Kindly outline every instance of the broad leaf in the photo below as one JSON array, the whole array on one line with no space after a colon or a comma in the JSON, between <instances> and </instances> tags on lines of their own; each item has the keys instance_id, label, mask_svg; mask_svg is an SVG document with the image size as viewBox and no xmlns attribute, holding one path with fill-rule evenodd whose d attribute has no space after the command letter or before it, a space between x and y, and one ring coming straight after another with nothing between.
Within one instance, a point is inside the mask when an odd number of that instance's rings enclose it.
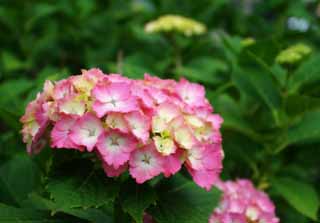
<instances>
[{"instance_id":1,"label":"broad leaf","mask_svg":"<svg viewBox=\"0 0 320 223\"><path fill-rule=\"evenodd\" d=\"M191 61L189 64L185 65L179 69L178 69L176 73L180 74L183 76L185 76L191 80L198 81L209 84L215 84L223 82L225 78L221 73L226 72L228 69L227 64L222 61L221 60L209 57L201 57Z\"/></svg>"},{"instance_id":2,"label":"broad leaf","mask_svg":"<svg viewBox=\"0 0 320 223\"><path fill-rule=\"evenodd\" d=\"M214 188L208 192L198 186L192 181L186 179L180 175L176 175L169 180L160 185L158 189L159 193L159 200L157 203L157 205L148 209L148 213L150 213L158 223L207 223L210 216L212 212L217 205L220 197L220 194L218 190Z\"/></svg>"},{"instance_id":3,"label":"broad leaf","mask_svg":"<svg viewBox=\"0 0 320 223\"><path fill-rule=\"evenodd\" d=\"M121 203L123 208L125 212L129 213L132 218L138 223L142 223L143 221L143 215L145 211L145 209L149 207L151 204L155 204L156 199L156 195L154 191L151 187L146 184L139 185L134 182L130 181L132 182L127 182L123 191L122 190Z\"/></svg>"},{"instance_id":4,"label":"broad leaf","mask_svg":"<svg viewBox=\"0 0 320 223\"><path fill-rule=\"evenodd\" d=\"M113 201L117 195L118 191L116 183L110 179L105 179L94 175L90 175L86 177L79 177L75 176L68 178L58 178L51 181L47 186L47 190L50 194L50 196L55 203L61 208L65 208L67 209L80 207L85 208L94 207L98 207Z\"/></svg>"},{"instance_id":5,"label":"broad leaf","mask_svg":"<svg viewBox=\"0 0 320 223\"><path fill-rule=\"evenodd\" d=\"M37 210L25 209L17 208L0 203L0 222L9 223L18 223L16 222L23 223L38 223L49 222L47 223L53 222L57 223L62 221L52 220L48 219L48 215L43 212L35 211Z\"/></svg>"},{"instance_id":6,"label":"broad leaf","mask_svg":"<svg viewBox=\"0 0 320 223\"><path fill-rule=\"evenodd\" d=\"M253 129L252 125L246 120L244 118L241 113L242 113L240 109L238 108L240 107L238 103L232 98L228 95L227 94L223 94L212 100L212 104L213 104L216 111L222 115L224 121L222 125L223 129L231 129L231 130L239 132L254 139L259 140L259 137Z\"/></svg>"},{"instance_id":7,"label":"broad leaf","mask_svg":"<svg viewBox=\"0 0 320 223\"><path fill-rule=\"evenodd\" d=\"M319 141L320 137L320 111L313 111L309 112L306 112L297 123L289 128L288 133L288 142L289 144L298 143L310 142Z\"/></svg>"},{"instance_id":8,"label":"broad leaf","mask_svg":"<svg viewBox=\"0 0 320 223\"><path fill-rule=\"evenodd\" d=\"M67 214L83 219L91 221L97 223L107 223L112 222L112 218L110 215L113 213L109 213L102 209L94 208L82 209L84 208L66 208L59 206L54 202L50 200L33 193L34 194L30 194L29 199L24 202L23 206L30 208L32 207L33 209L40 210L46 210L51 212L51 215L55 215L57 213L63 213Z\"/></svg>"},{"instance_id":9,"label":"broad leaf","mask_svg":"<svg viewBox=\"0 0 320 223\"><path fill-rule=\"evenodd\" d=\"M306 183L302 182L289 178L277 178L273 180L273 186L284 199L298 211L302 214L314 220L318 219L317 218L317 212L320 205L320 201L315 189L310 185Z\"/></svg>"},{"instance_id":10,"label":"broad leaf","mask_svg":"<svg viewBox=\"0 0 320 223\"><path fill-rule=\"evenodd\" d=\"M245 71L239 68L240 67L235 67L232 77L233 77L233 81L239 90L239 91L249 95L257 99L262 101L270 110L277 124L280 118L279 116L279 112L281 104L281 97L280 92L273 80L270 74L262 72L261 74L256 71L250 71L252 70Z\"/></svg>"},{"instance_id":11,"label":"broad leaf","mask_svg":"<svg viewBox=\"0 0 320 223\"><path fill-rule=\"evenodd\" d=\"M10 160L3 164L0 168L0 191L3 190L1 194L8 196L14 202L20 204L27 196L31 191L35 189L36 186L40 179L39 171L36 166L32 161L28 155L24 154L18 154Z\"/></svg>"},{"instance_id":12,"label":"broad leaf","mask_svg":"<svg viewBox=\"0 0 320 223\"><path fill-rule=\"evenodd\" d=\"M293 74L289 80L289 91L290 93L294 93L300 90L301 87L308 84L316 83L320 81L320 69L319 64L320 58L320 54L316 54L318 55L311 56L309 60L305 61Z\"/></svg>"}]
</instances>

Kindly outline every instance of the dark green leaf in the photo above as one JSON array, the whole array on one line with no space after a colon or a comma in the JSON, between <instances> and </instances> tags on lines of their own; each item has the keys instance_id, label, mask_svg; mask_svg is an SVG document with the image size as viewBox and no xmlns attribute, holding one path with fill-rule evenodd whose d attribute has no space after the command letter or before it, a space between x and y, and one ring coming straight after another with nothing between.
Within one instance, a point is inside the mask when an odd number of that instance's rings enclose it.
<instances>
[{"instance_id":1,"label":"dark green leaf","mask_svg":"<svg viewBox=\"0 0 320 223\"><path fill-rule=\"evenodd\" d=\"M273 81L270 74L262 72L262 73L255 71L249 70L245 71L236 66L232 75L233 81L240 91L261 101L269 108L274 118L276 123L279 123L280 119L280 115L281 99L280 91L279 90Z\"/></svg>"},{"instance_id":2,"label":"dark green leaf","mask_svg":"<svg viewBox=\"0 0 320 223\"><path fill-rule=\"evenodd\" d=\"M98 207L113 201L117 195L118 191L116 183L110 179L101 179L93 174L86 177L87 178L74 176L71 178L56 178L49 182L47 186L47 190L50 194L50 196L59 208L65 208L67 209L81 207L81 208Z\"/></svg>"},{"instance_id":3,"label":"dark green leaf","mask_svg":"<svg viewBox=\"0 0 320 223\"><path fill-rule=\"evenodd\" d=\"M288 131L288 140L289 144L296 143L310 142L319 141L320 137L320 111L313 111L309 112L306 112L295 125L291 126Z\"/></svg>"},{"instance_id":4,"label":"dark green leaf","mask_svg":"<svg viewBox=\"0 0 320 223\"><path fill-rule=\"evenodd\" d=\"M26 153L16 155L14 158L13 158L5 163L0 167L0 191L5 190L1 193L7 193L11 198L14 202L20 204L27 196L31 191L35 189L37 184L40 180L39 171L30 158Z\"/></svg>"},{"instance_id":5,"label":"dark green leaf","mask_svg":"<svg viewBox=\"0 0 320 223\"><path fill-rule=\"evenodd\" d=\"M291 205L298 211L302 214L314 220L318 219L317 218L317 211L319 207L320 203L319 198L317 194L315 189L309 184L289 178L277 178L273 180L273 184L274 188L278 191L278 194L284 198Z\"/></svg>"},{"instance_id":6,"label":"dark green leaf","mask_svg":"<svg viewBox=\"0 0 320 223\"><path fill-rule=\"evenodd\" d=\"M58 204L53 201L49 200L38 195L33 193L34 194L30 194L29 199L25 201L23 205L27 208L31 208L38 210L44 210L42 211L48 210L52 213L50 214L53 215L57 213L63 213L67 214L83 219L91 221L97 223L107 223L112 222L112 217L109 216L113 213L108 213L104 209L100 208L101 209L95 208L89 208L85 209L81 208L67 208L59 206Z\"/></svg>"},{"instance_id":7,"label":"dark green leaf","mask_svg":"<svg viewBox=\"0 0 320 223\"><path fill-rule=\"evenodd\" d=\"M142 223L143 221L143 215L145 211L151 204L155 204L156 196L155 192L154 192L153 188L152 188L146 184L139 185L134 182L127 182L123 191L122 192L121 204L125 212L129 213L132 217L137 223Z\"/></svg>"},{"instance_id":8,"label":"dark green leaf","mask_svg":"<svg viewBox=\"0 0 320 223\"><path fill-rule=\"evenodd\" d=\"M47 223L54 222L60 222L62 221L49 220L47 215L45 213L34 210L17 208L0 203L0 222L7 223L18 223L16 222L23 223L38 223L49 222Z\"/></svg>"},{"instance_id":9,"label":"dark green leaf","mask_svg":"<svg viewBox=\"0 0 320 223\"><path fill-rule=\"evenodd\" d=\"M165 182L158 188L159 192L159 200L155 206L147 210L155 219L159 223L207 223L210 215L214 209L217 205L220 198L220 194L218 190L214 188L208 192L198 186L192 181L186 179L180 175L176 175L169 180Z\"/></svg>"},{"instance_id":10,"label":"dark green leaf","mask_svg":"<svg viewBox=\"0 0 320 223\"><path fill-rule=\"evenodd\" d=\"M289 91L290 93L294 93L300 90L301 87L308 84L317 83L320 81L320 68L318 64L319 64L320 58L320 54L316 54L318 55L311 56L309 60L305 61L292 75L289 80L289 85L288 83Z\"/></svg>"}]
</instances>

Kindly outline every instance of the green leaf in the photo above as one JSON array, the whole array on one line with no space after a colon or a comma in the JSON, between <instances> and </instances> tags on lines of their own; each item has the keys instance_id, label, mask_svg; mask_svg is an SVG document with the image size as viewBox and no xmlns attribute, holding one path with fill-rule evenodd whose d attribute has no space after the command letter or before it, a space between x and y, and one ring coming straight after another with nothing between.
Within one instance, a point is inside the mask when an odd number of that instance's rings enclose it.
<instances>
[{"instance_id":1,"label":"green leaf","mask_svg":"<svg viewBox=\"0 0 320 223\"><path fill-rule=\"evenodd\" d=\"M225 79L224 75L221 75L221 72L226 72L228 69L227 64L221 60L210 57L199 57L201 58L196 58L186 65L177 70L176 73L180 74L183 76L185 76L190 79L196 81L200 81L209 84L216 84L221 82Z\"/></svg>"},{"instance_id":2,"label":"green leaf","mask_svg":"<svg viewBox=\"0 0 320 223\"><path fill-rule=\"evenodd\" d=\"M33 86L33 82L30 80L23 78L18 78L20 79L16 79L8 80L0 85L0 95L4 96L5 94L5 97L0 97L0 106L4 106L6 102L7 103L15 103L15 101L19 101L21 100L20 97L23 93L27 92Z\"/></svg>"},{"instance_id":3,"label":"green leaf","mask_svg":"<svg viewBox=\"0 0 320 223\"><path fill-rule=\"evenodd\" d=\"M260 138L257 134L253 129L252 125L246 120L244 118L241 113L243 113L239 109L240 106L233 98L226 94L222 94L224 95L220 95L213 100L212 101L214 107L216 111L222 115L224 121L222 127L225 129L230 129L241 133L252 138L257 140Z\"/></svg>"},{"instance_id":4,"label":"green leaf","mask_svg":"<svg viewBox=\"0 0 320 223\"><path fill-rule=\"evenodd\" d=\"M3 164L0 168L0 191L5 190L0 194L4 193L11 198L13 202L20 204L24 199L26 199L28 194L36 188L37 184L40 180L39 170L35 164L32 161L29 156L27 156L25 152L24 154L19 154L14 157L10 160Z\"/></svg>"},{"instance_id":5,"label":"green leaf","mask_svg":"<svg viewBox=\"0 0 320 223\"><path fill-rule=\"evenodd\" d=\"M67 178L56 178L50 182L47 186L47 190L50 194L50 196L55 203L62 209L67 209L80 207L85 208L94 207L98 207L113 201L117 195L118 192L117 185L112 179L106 179L91 174L85 178L75 176Z\"/></svg>"},{"instance_id":6,"label":"green leaf","mask_svg":"<svg viewBox=\"0 0 320 223\"><path fill-rule=\"evenodd\" d=\"M2 61L3 69L8 72L10 72L20 70L25 68L26 66L26 64L14 55L12 53L4 51L3 53L2 51Z\"/></svg>"},{"instance_id":7,"label":"green leaf","mask_svg":"<svg viewBox=\"0 0 320 223\"><path fill-rule=\"evenodd\" d=\"M298 143L310 142L319 141L320 139L320 111L310 111L312 112L307 112L302 116L298 122L289 128L288 133L288 140L289 144Z\"/></svg>"},{"instance_id":8,"label":"green leaf","mask_svg":"<svg viewBox=\"0 0 320 223\"><path fill-rule=\"evenodd\" d=\"M302 214L314 220L318 219L317 218L317 211L319 207L320 203L319 198L317 194L315 189L310 185L306 183L302 182L287 177L285 178L278 178L274 179L272 184L279 194L292 206L298 211Z\"/></svg>"},{"instance_id":9,"label":"green leaf","mask_svg":"<svg viewBox=\"0 0 320 223\"><path fill-rule=\"evenodd\" d=\"M270 74L264 72L260 72L249 70L245 71L238 67L235 67L232 75L232 79L235 84L240 91L261 101L268 107L272 114L276 123L280 123L280 117L281 97L280 92L273 80Z\"/></svg>"},{"instance_id":10,"label":"green leaf","mask_svg":"<svg viewBox=\"0 0 320 223\"><path fill-rule=\"evenodd\" d=\"M150 205L155 203L156 199L156 195L154 191L151 187L146 184L139 185L132 181L131 182L127 182L123 191L122 192L121 204L125 212L129 213L137 223L142 223L143 221L143 215L145 211Z\"/></svg>"},{"instance_id":11,"label":"green leaf","mask_svg":"<svg viewBox=\"0 0 320 223\"><path fill-rule=\"evenodd\" d=\"M198 186L192 181L186 179L180 175L177 175L166 181L157 188L159 193L159 200L156 205L148 209L147 212L151 214L158 223L207 223L210 215L214 209L217 205L220 198L220 193L217 189L213 188L208 192Z\"/></svg>"},{"instance_id":12,"label":"green leaf","mask_svg":"<svg viewBox=\"0 0 320 223\"><path fill-rule=\"evenodd\" d=\"M54 202L45 198L42 197L37 194L33 193L34 194L30 194L29 198L24 204L25 207L32 207L33 209L40 210L50 210L52 215L58 212L64 213L67 214L83 219L88 220L92 222L99 223L107 223L112 222L112 217L110 217L111 213L106 213L106 211L102 209L92 208L85 209L81 208L64 208L59 206Z\"/></svg>"},{"instance_id":13,"label":"green leaf","mask_svg":"<svg viewBox=\"0 0 320 223\"><path fill-rule=\"evenodd\" d=\"M294 93L298 91L304 86L309 84L316 83L320 81L320 68L318 64L319 64L320 58L320 54L315 54L317 55L312 56L299 67L292 75L289 80L288 86L289 90L289 93L293 94Z\"/></svg>"},{"instance_id":14,"label":"green leaf","mask_svg":"<svg viewBox=\"0 0 320 223\"><path fill-rule=\"evenodd\" d=\"M18 223L16 222L23 223L32 223L55 222L59 222L55 220L50 220L46 218L48 217L45 213L29 209L27 209L17 208L0 203L0 222L9 223Z\"/></svg>"}]
</instances>

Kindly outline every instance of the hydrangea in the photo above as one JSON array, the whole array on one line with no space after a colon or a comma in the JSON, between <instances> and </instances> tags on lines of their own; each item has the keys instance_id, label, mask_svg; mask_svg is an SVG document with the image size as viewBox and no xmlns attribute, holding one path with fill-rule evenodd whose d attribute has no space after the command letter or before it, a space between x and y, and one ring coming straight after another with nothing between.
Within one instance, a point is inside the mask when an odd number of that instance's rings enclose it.
<instances>
[{"instance_id":1,"label":"hydrangea","mask_svg":"<svg viewBox=\"0 0 320 223\"><path fill-rule=\"evenodd\" d=\"M184 17L177 15L164 15L155 20L150 22L146 24L145 29L146 33L170 32L175 32L180 33L186 36L200 35L205 33L207 30L205 25L189 18Z\"/></svg>"},{"instance_id":2,"label":"hydrangea","mask_svg":"<svg viewBox=\"0 0 320 223\"><path fill-rule=\"evenodd\" d=\"M221 182L217 183L218 188L222 190L223 194L220 202L218 207L214 211L210 218L209 223L231 223L229 222L238 223L278 223L279 221L275 214L275 207L274 205L266 193L258 190L254 187L251 181L244 179L238 179L240 180Z\"/></svg>"},{"instance_id":3,"label":"hydrangea","mask_svg":"<svg viewBox=\"0 0 320 223\"><path fill-rule=\"evenodd\" d=\"M23 140L27 145L27 149L30 154L38 153L48 140L52 148L61 149L71 149L94 154L102 161L102 167L108 177L116 177L128 170L137 183L142 183L162 173L166 177L173 175L185 166L197 184L209 190L217 180L222 168L223 150L222 152L220 128L223 119L218 115L213 113L213 109L206 98L204 87L198 84L192 83L183 78L179 81L169 80L163 80L146 74L143 80L132 80L117 74L106 75L98 69L82 70L82 74L73 76L56 82L46 81L43 92L38 94L36 99L27 106L26 111L21 120L23 124Z\"/></svg>"},{"instance_id":4,"label":"hydrangea","mask_svg":"<svg viewBox=\"0 0 320 223\"><path fill-rule=\"evenodd\" d=\"M280 64L294 64L300 61L305 57L311 53L312 49L308 46L304 44L300 43L298 44L296 44L282 51L278 54L276 58L276 62Z\"/></svg>"}]
</instances>

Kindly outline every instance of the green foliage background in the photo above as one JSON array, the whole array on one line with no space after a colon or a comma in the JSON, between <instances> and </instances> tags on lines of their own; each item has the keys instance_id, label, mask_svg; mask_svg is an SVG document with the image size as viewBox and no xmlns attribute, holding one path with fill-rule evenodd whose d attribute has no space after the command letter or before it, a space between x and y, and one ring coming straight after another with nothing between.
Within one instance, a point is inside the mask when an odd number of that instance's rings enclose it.
<instances>
[{"instance_id":1,"label":"green foliage background","mask_svg":"<svg viewBox=\"0 0 320 223\"><path fill-rule=\"evenodd\" d=\"M180 176L160 184L154 182L139 188L131 195L127 188L119 188L119 182L126 182L126 176L115 181L106 178L99 170L90 173L93 163L82 161L80 170L76 154L53 154L48 148L38 156L30 158L25 154L25 146L21 141L19 118L23 113L26 105L42 87L45 79L58 80L70 74L78 74L82 68L100 67L106 73L120 72L132 78L141 78L145 72L164 78L178 78L182 76L205 85L208 96L216 111L224 117L223 133L225 157L223 179L251 178L259 188L266 190L277 206L277 213L282 222L299 223L315 222L319 219L320 167L320 34L318 1L298 0L294 1L278 0L263 1L219 0L183 1L161 0L124 0L110 1L66 0L42 1L0 0L0 199L0 222L127 222L131 218L138 222L146 208L157 217L159 222L206 222L200 213L210 211L209 203L213 207L217 200L216 190L211 191L212 200L207 202L205 193ZM175 35L175 46L166 36L159 34L146 34L143 27L146 22L168 13L186 16L202 22L208 26L208 34L189 38ZM297 64L283 67L275 62L276 55L283 49L297 42L303 42L313 49L313 53ZM290 30L286 24L290 17L304 19L310 25L306 31ZM181 184L186 185L176 194L168 196L156 194L149 188L154 184L162 192ZM169 197L182 197L189 196L195 198L185 204ZM251 46L243 46L243 39L247 37L252 37L257 41ZM182 66L176 66L177 47L180 51ZM190 219L179 214L179 210L190 215ZM157 201L160 206L153 206ZM68 160L60 159L69 156Z\"/></svg>"}]
</instances>

